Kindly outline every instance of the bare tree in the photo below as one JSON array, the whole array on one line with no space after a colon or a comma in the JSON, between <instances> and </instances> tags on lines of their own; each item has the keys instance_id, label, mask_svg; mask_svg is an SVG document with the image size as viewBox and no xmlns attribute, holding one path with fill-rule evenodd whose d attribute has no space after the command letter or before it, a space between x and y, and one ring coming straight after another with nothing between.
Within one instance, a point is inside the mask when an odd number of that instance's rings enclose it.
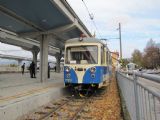
<instances>
[{"instance_id":1,"label":"bare tree","mask_svg":"<svg viewBox=\"0 0 160 120\"><path fill-rule=\"evenodd\" d=\"M133 51L135 52L132 53L132 61L138 65L146 68L151 68L151 69L160 67L160 48L158 48L158 45L157 47L155 43L151 38L147 43L146 48L145 48L143 53L142 53L138 50L137 49Z\"/></svg>"},{"instance_id":2,"label":"bare tree","mask_svg":"<svg viewBox=\"0 0 160 120\"><path fill-rule=\"evenodd\" d=\"M147 42L146 47L147 48L155 46L155 41L154 43L153 39L151 39Z\"/></svg>"},{"instance_id":3,"label":"bare tree","mask_svg":"<svg viewBox=\"0 0 160 120\"><path fill-rule=\"evenodd\" d=\"M148 68L153 68L151 69L156 68L158 68L160 65L160 49L158 47L154 46L149 46L151 47L146 47L144 51L144 57L143 58L144 62L144 66Z\"/></svg>"}]
</instances>

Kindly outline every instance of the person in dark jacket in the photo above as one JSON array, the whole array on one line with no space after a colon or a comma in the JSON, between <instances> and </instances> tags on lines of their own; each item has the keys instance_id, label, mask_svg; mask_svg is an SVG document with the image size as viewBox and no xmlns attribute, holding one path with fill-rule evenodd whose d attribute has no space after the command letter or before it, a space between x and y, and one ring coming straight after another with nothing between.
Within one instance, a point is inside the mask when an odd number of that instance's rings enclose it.
<instances>
[{"instance_id":1,"label":"person in dark jacket","mask_svg":"<svg viewBox=\"0 0 160 120\"><path fill-rule=\"evenodd\" d=\"M32 60L32 63L30 65L30 70L31 78L36 78L35 71L35 64Z\"/></svg>"},{"instance_id":2,"label":"person in dark jacket","mask_svg":"<svg viewBox=\"0 0 160 120\"><path fill-rule=\"evenodd\" d=\"M56 65L54 68L55 72L56 72Z\"/></svg>"},{"instance_id":3,"label":"person in dark jacket","mask_svg":"<svg viewBox=\"0 0 160 120\"><path fill-rule=\"evenodd\" d=\"M25 64L24 62L23 65L21 66L22 72L22 76L24 74Z\"/></svg>"},{"instance_id":4,"label":"person in dark jacket","mask_svg":"<svg viewBox=\"0 0 160 120\"><path fill-rule=\"evenodd\" d=\"M48 62L48 78L50 78L50 66Z\"/></svg>"}]
</instances>

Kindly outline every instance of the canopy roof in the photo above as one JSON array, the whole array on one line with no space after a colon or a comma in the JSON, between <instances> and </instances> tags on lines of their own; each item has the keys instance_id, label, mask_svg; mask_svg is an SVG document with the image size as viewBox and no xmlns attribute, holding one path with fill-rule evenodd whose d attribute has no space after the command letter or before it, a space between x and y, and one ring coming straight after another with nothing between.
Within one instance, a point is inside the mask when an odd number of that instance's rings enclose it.
<instances>
[{"instance_id":1,"label":"canopy roof","mask_svg":"<svg viewBox=\"0 0 160 120\"><path fill-rule=\"evenodd\" d=\"M60 48L64 46L64 42L68 39L78 37L83 33L87 35L88 37L92 35L90 33L88 30L70 6L66 1L67 0L0 0L0 28L2 28L6 30L11 31L17 34L18 36L23 37L27 37L39 40L38 37L44 34L48 35L52 35L52 39L50 39L50 45Z\"/></svg>"}]
</instances>

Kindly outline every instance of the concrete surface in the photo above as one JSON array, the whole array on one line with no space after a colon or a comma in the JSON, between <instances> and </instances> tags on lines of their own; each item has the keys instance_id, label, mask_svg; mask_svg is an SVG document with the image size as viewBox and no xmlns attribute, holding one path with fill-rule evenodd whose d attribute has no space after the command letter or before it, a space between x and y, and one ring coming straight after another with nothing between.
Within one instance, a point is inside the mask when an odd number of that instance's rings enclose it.
<instances>
[{"instance_id":1,"label":"concrete surface","mask_svg":"<svg viewBox=\"0 0 160 120\"><path fill-rule=\"evenodd\" d=\"M37 78L30 78L30 77L29 73L26 73L23 75L19 73L5 74L0 74L0 120L14 120L23 115L45 104L46 104L52 100L56 100L65 95L65 92L63 84L63 73L58 73L52 72L51 74L51 78L47 81L43 83L40 82L39 74L38 76L37 74Z\"/></svg>"}]
</instances>

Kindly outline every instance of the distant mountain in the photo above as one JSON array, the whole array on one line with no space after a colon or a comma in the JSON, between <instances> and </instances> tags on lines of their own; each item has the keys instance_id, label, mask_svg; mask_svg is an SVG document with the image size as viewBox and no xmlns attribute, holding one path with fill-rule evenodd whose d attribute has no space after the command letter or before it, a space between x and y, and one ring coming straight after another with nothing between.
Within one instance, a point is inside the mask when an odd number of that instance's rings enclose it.
<instances>
[{"instance_id":1,"label":"distant mountain","mask_svg":"<svg viewBox=\"0 0 160 120\"><path fill-rule=\"evenodd\" d=\"M2 59L0 59L0 65L6 65L13 64L17 64L19 63L15 60Z\"/></svg>"},{"instance_id":2,"label":"distant mountain","mask_svg":"<svg viewBox=\"0 0 160 120\"><path fill-rule=\"evenodd\" d=\"M18 61L14 60L12 60L4 59L0 58L0 65L8 65L13 64L18 65ZM26 63L26 66L29 66L30 62L28 61L22 61L22 63L20 64Z\"/></svg>"}]
</instances>

